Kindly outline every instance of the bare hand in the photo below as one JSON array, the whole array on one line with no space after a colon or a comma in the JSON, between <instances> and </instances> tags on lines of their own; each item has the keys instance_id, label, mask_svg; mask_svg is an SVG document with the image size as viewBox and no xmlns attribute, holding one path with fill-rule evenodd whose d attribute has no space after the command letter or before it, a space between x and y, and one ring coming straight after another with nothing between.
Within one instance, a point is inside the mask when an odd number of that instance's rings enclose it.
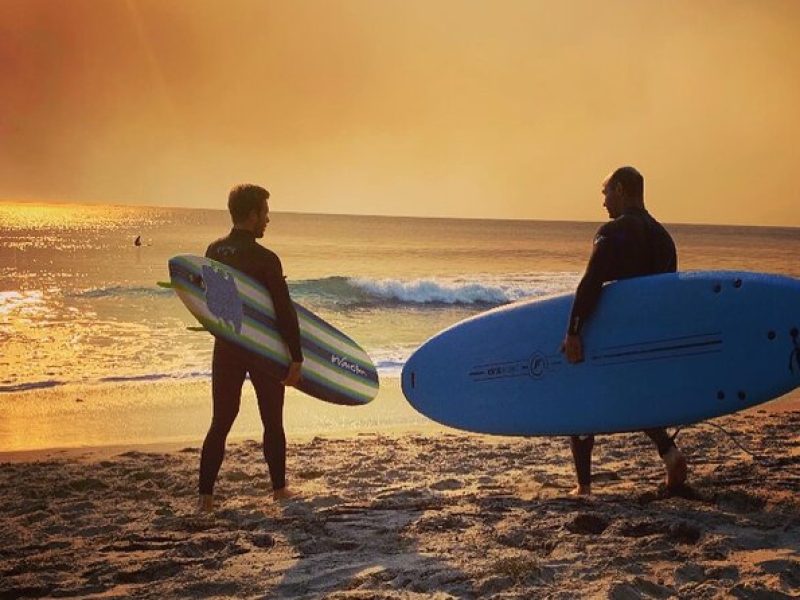
<instances>
[{"instance_id":1,"label":"bare hand","mask_svg":"<svg viewBox=\"0 0 800 600\"><path fill-rule=\"evenodd\" d=\"M565 353L568 362L575 364L582 362L584 360L582 339L579 334L567 334L563 342L561 350Z\"/></svg>"},{"instance_id":2,"label":"bare hand","mask_svg":"<svg viewBox=\"0 0 800 600\"><path fill-rule=\"evenodd\" d=\"M300 381L301 377L301 372L302 362L293 361L289 365L286 376L281 382L286 386L295 386Z\"/></svg>"}]
</instances>

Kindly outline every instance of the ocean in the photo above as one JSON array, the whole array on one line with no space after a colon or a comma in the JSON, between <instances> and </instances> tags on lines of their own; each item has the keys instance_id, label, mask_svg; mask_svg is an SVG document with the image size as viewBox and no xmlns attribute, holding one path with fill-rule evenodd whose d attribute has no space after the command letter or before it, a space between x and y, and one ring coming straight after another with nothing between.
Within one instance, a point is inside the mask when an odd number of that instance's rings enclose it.
<instances>
[{"instance_id":1,"label":"ocean","mask_svg":"<svg viewBox=\"0 0 800 600\"><path fill-rule=\"evenodd\" d=\"M203 254L208 244L231 229L227 210L212 210L60 204L0 203L0 450L45 447L200 439L208 422L211 336L187 330L195 321L171 291L156 286L157 280L168 280L167 259L179 253ZM425 420L403 404L396 382L404 361L417 346L438 331L476 313L516 300L574 290L588 257L598 223L435 219L273 213L262 243L280 255L293 298L356 339L372 357L382 378L382 391L366 412L293 397L303 395L292 390L287 398L287 431L312 433L424 424ZM800 229L722 226L668 225L678 246L680 270L725 269L763 271L800 277ZM259 428L257 413L245 408L235 433L254 436ZM74 408L86 397L95 398L93 407ZM144 407L128 396L148 399ZM192 397L188 405L180 390ZM141 235L142 247L133 243Z\"/></svg>"}]
</instances>

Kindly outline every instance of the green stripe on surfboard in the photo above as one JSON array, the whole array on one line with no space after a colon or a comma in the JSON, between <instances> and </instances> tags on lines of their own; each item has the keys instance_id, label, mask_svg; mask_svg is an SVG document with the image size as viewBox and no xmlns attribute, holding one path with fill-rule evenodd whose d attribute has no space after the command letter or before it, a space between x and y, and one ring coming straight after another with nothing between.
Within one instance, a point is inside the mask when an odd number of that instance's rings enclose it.
<instances>
[{"instance_id":1,"label":"green stripe on surfboard","mask_svg":"<svg viewBox=\"0 0 800 600\"><path fill-rule=\"evenodd\" d=\"M303 374L304 378L312 379L332 390L334 390L345 396L349 396L367 402L375 396L343 385L326 377L322 374L307 369ZM285 358L276 356L271 349L260 344L251 339L243 338L237 338L237 343L255 352L263 355L267 354L280 364L285 362ZM219 335L230 334L230 330L215 324L209 322L208 327L209 331L218 333ZM312 362L325 368L324 364L311 358L305 360ZM344 372L340 375L346 375Z\"/></svg>"},{"instance_id":2,"label":"green stripe on surfboard","mask_svg":"<svg viewBox=\"0 0 800 600\"><path fill-rule=\"evenodd\" d=\"M379 385L368 380L364 380L345 370L337 370L313 355L309 355L305 358L324 373L314 372L309 368L305 369L304 376L309 377L324 385L345 395L356 396L368 401L375 395L370 393L379 389ZM251 350L266 356L279 364L288 364L288 357L253 339L234 335L230 329L220 325L218 321L209 319L206 315L194 315L205 324L207 330L225 337L235 337L236 341ZM259 323L244 315L243 321L249 328L262 334L275 343L283 346L283 341L277 332L265 328ZM176 288L197 300L199 304L205 305L205 299L203 294L198 292L197 288L177 285ZM336 375L351 385L346 385L336 381L325 375L326 371ZM354 385L365 388L371 392L357 389Z\"/></svg>"},{"instance_id":3,"label":"green stripe on surfboard","mask_svg":"<svg viewBox=\"0 0 800 600\"><path fill-rule=\"evenodd\" d=\"M331 335L338 342L344 345L344 347L332 344L323 340L303 327L302 335L307 339L314 342L320 347L366 369L374 369L373 365L362 357L353 356L350 350L352 346L352 341ZM250 328L259 332L282 346L284 342L280 334L247 316L243 316L243 323L246 322ZM360 378L356 375L346 370L337 370L322 362L316 361L319 365L356 383L370 387L370 383ZM180 285L180 289L197 299L201 304L205 304L205 297L196 286L189 287ZM254 307L252 300L248 304L251 308L260 309L260 303ZM270 355L274 355L274 351L264 346L258 345L269 351ZM305 320L300 320L302 326Z\"/></svg>"},{"instance_id":4,"label":"green stripe on surfboard","mask_svg":"<svg viewBox=\"0 0 800 600\"><path fill-rule=\"evenodd\" d=\"M246 285L257 293L263 291L263 285L248 275L239 271L231 272L231 268L224 264L210 259L204 259L208 262L213 263L214 268L221 270L233 276L237 283L237 289L242 297L250 302L251 306L261 309L270 317L275 318L274 307L268 295L264 295L268 303L255 299L249 291L242 289L241 284ZM306 309L300 307L306 314L298 314L300 320L307 320L310 324L318 327L333 337L341 340L350 345L356 344L351 339ZM180 259L182 263L200 276L203 264L193 261L190 257L175 257Z\"/></svg>"}]
</instances>

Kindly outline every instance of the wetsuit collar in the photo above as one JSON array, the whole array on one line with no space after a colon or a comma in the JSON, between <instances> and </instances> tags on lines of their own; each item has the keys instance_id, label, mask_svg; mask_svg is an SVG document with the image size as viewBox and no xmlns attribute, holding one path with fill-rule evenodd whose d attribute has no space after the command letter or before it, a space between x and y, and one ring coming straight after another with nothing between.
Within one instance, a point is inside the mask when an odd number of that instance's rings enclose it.
<instances>
[{"instance_id":1,"label":"wetsuit collar","mask_svg":"<svg viewBox=\"0 0 800 600\"><path fill-rule=\"evenodd\" d=\"M241 239L255 241L256 237L254 233L248 230L238 228L234 227L230 232L229 237L236 239Z\"/></svg>"},{"instance_id":2,"label":"wetsuit collar","mask_svg":"<svg viewBox=\"0 0 800 600\"><path fill-rule=\"evenodd\" d=\"M647 210L643 207L627 207L623 209L621 215L640 215L647 214Z\"/></svg>"}]
</instances>

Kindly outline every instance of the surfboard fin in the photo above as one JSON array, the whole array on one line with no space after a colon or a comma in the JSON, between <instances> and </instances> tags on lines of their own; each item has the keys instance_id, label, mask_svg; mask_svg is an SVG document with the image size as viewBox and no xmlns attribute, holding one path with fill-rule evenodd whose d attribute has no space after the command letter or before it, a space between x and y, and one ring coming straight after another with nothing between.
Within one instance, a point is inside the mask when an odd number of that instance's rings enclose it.
<instances>
[{"instance_id":1,"label":"surfboard fin","mask_svg":"<svg viewBox=\"0 0 800 600\"><path fill-rule=\"evenodd\" d=\"M158 287L169 289L172 289L172 283L169 281L158 281L156 283Z\"/></svg>"}]
</instances>

